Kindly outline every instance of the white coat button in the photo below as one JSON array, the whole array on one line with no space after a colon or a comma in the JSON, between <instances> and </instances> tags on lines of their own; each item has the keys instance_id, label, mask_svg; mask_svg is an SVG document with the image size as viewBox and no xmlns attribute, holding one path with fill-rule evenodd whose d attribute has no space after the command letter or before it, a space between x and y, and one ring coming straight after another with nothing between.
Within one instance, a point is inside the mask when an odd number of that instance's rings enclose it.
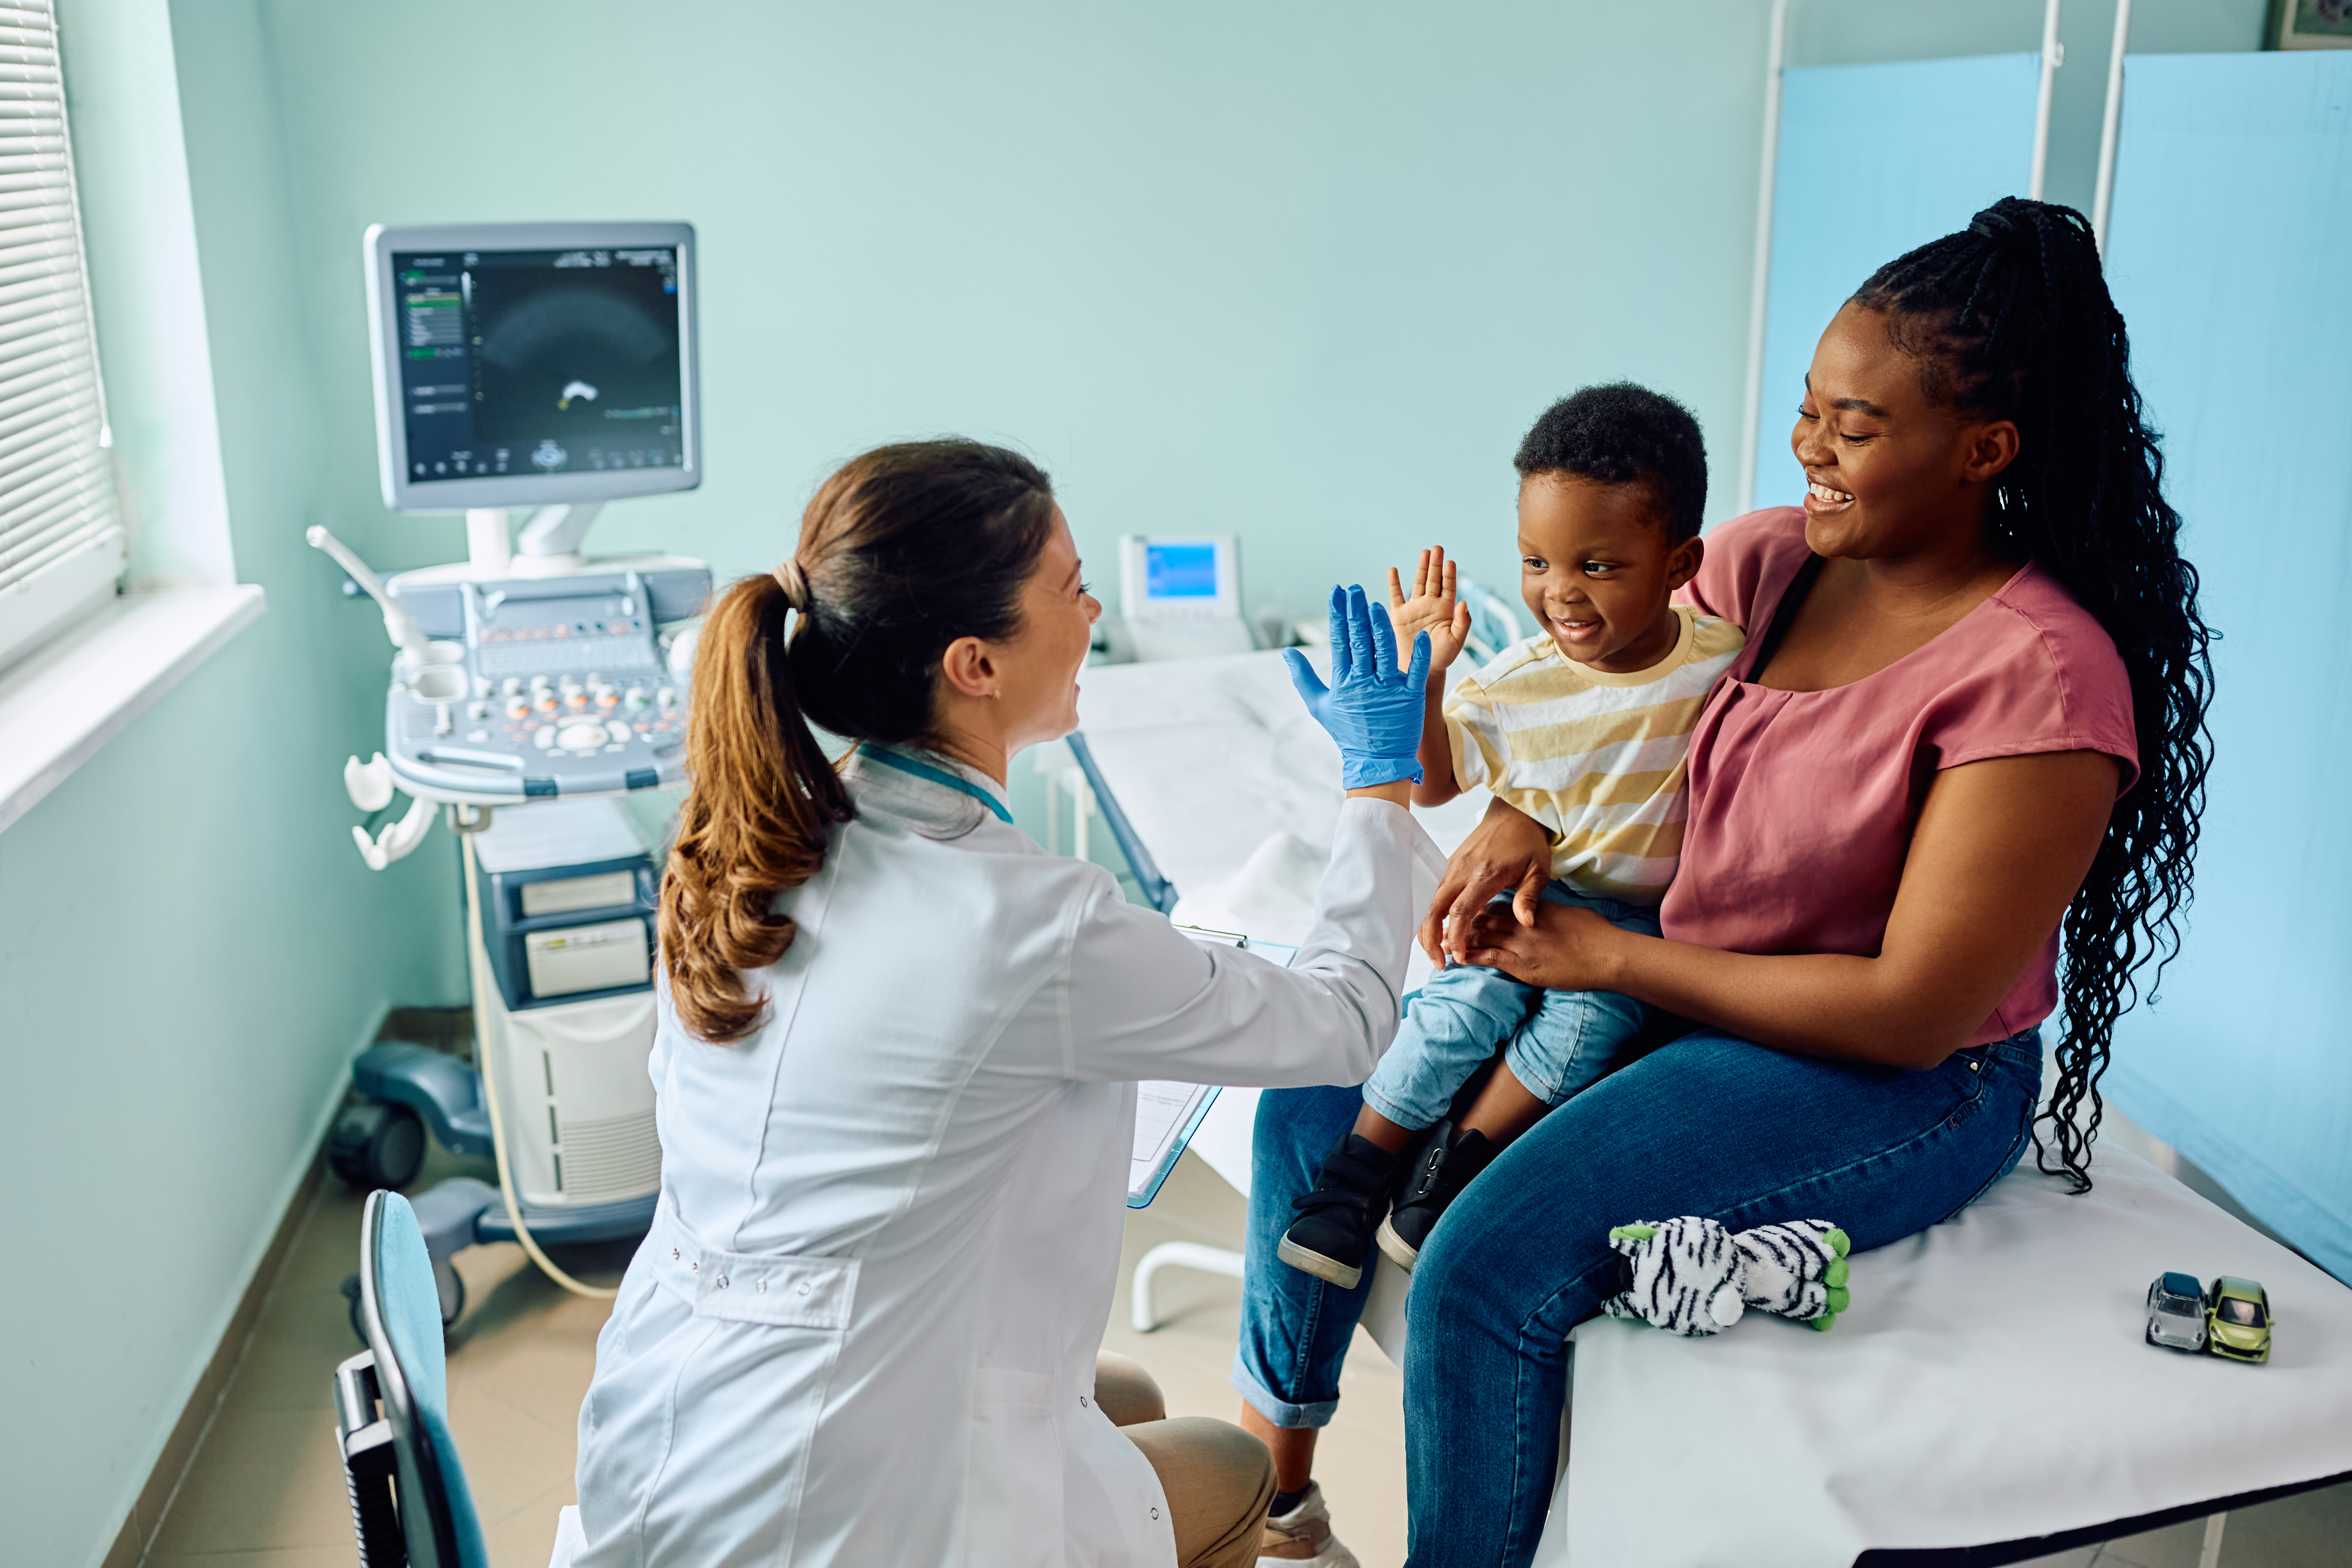
<instances>
[{"instance_id":1,"label":"white coat button","mask_svg":"<svg viewBox=\"0 0 2352 1568\"><path fill-rule=\"evenodd\" d=\"M1971 1061L1969 1065L1969 1069L1972 1072L1979 1070L1979 1064L1977 1062Z\"/></svg>"},{"instance_id":2,"label":"white coat button","mask_svg":"<svg viewBox=\"0 0 2352 1568\"><path fill-rule=\"evenodd\" d=\"M673 1247L672 1256L674 1261L679 1259L681 1255L678 1249Z\"/></svg>"},{"instance_id":3,"label":"white coat button","mask_svg":"<svg viewBox=\"0 0 2352 1568\"><path fill-rule=\"evenodd\" d=\"M724 1289L730 1288L730 1279L724 1275L720 1275L716 1279L716 1283L719 1289Z\"/></svg>"},{"instance_id":4,"label":"white coat button","mask_svg":"<svg viewBox=\"0 0 2352 1568\"><path fill-rule=\"evenodd\" d=\"M811 1286L804 1281L796 1285L796 1294L805 1297L810 1293Z\"/></svg>"},{"instance_id":5,"label":"white coat button","mask_svg":"<svg viewBox=\"0 0 2352 1568\"><path fill-rule=\"evenodd\" d=\"M757 1282L757 1291L760 1293L766 1293L768 1288L767 1281L763 1279Z\"/></svg>"},{"instance_id":6,"label":"white coat button","mask_svg":"<svg viewBox=\"0 0 2352 1568\"><path fill-rule=\"evenodd\" d=\"M1160 1510L1156 1507L1150 1509L1150 1517L1156 1521L1160 1519Z\"/></svg>"},{"instance_id":7,"label":"white coat button","mask_svg":"<svg viewBox=\"0 0 2352 1568\"><path fill-rule=\"evenodd\" d=\"M689 1260L688 1265L689 1272L698 1273L698 1260Z\"/></svg>"}]
</instances>

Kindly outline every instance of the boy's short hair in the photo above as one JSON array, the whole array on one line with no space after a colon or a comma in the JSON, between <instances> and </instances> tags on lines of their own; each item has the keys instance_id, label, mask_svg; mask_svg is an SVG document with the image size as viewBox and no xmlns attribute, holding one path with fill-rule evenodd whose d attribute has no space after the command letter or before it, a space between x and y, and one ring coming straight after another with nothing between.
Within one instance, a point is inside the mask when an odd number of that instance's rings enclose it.
<instances>
[{"instance_id":1,"label":"boy's short hair","mask_svg":"<svg viewBox=\"0 0 2352 1568\"><path fill-rule=\"evenodd\" d=\"M1678 401L1628 381L1586 387L1555 403L1536 421L1518 448L1514 466L1523 479L1545 473L1563 473L1602 484L1646 483L1662 512L1669 545L1696 538L1703 521L1707 477L1704 436L1695 416Z\"/></svg>"}]
</instances>

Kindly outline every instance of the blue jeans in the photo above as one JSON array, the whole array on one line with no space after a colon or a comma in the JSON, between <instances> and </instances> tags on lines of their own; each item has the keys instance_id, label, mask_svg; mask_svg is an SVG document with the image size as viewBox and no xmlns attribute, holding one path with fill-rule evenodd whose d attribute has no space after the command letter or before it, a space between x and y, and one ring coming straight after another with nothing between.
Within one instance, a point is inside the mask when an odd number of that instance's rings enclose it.
<instances>
[{"instance_id":1,"label":"blue jeans","mask_svg":"<svg viewBox=\"0 0 2352 1568\"><path fill-rule=\"evenodd\" d=\"M2040 1084L2039 1031L1960 1052L1926 1072L1846 1064L1782 1053L1705 1029L1659 1048L1568 1101L1512 1144L1449 1208L1423 1248L1412 1280L1403 1368L1412 1568L1528 1563L1549 1505L1567 1372L1565 1335L1626 1285L1625 1262L1606 1243L1608 1227L1636 1220L1702 1214L1732 1228L1815 1216L1839 1223L1859 1251L1892 1243L1958 1213L2013 1166L2026 1145ZM1255 1138L1243 1319L1233 1381L1246 1401L1278 1426L1322 1426L1336 1409L1339 1369L1371 1279L1348 1292L1277 1262L1274 1247L1327 1152L1352 1121L1359 1095L1352 1088L1268 1091L1260 1100Z\"/></svg>"},{"instance_id":2,"label":"blue jeans","mask_svg":"<svg viewBox=\"0 0 2352 1568\"><path fill-rule=\"evenodd\" d=\"M1398 1126L1419 1131L1444 1118L1455 1094L1502 1045L1505 1063L1527 1091L1555 1108L1606 1074L1645 1021L1645 1008L1634 999L1605 992L1550 991L1518 981L1495 968L1457 964L1436 973L1410 1001L1396 1039L1362 1088L1362 1102ZM1542 892L1543 900L1591 909L1621 928L1656 937L1659 927L1655 910L1579 892L1556 879Z\"/></svg>"}]
</instances>

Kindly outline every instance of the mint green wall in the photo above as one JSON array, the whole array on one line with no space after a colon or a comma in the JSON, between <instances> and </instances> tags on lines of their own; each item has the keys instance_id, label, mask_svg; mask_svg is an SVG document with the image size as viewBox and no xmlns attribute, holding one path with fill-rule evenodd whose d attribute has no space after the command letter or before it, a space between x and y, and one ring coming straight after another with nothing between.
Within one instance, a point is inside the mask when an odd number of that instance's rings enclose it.
<instances>
[{"instance_id":1,"label":"mint green wall","mask_svg":"<svg viewBox=\"0 0 2352 1568\"><path fill-rule=\"evenodd\" d=\"M0 836L0 1256L10 1259L0 1300L0 1562L94 1564L108 1547L207 1362L340 1094L345 1068L391 1001L462 999L445 838L381 878L364 870L351 845L338 769L347 752L371 747L383 659L361 633L368 617L332 596L338 574L299 542L319 477L313 378L299 317L276 308L296 290L279 122L263 35L235 5L207 3L176 37L236 572L268 590L269 610ZM100 322L101 346L134 364L152 344L121 343L121 317ZM108 233L92 232L94 287L105 300ZM65 17L69 78L78 38L71 0ZM85 182L110 165L85 159Z\"/></svg>"},{"instance_id":2,"label":"mint green wall","mask_svg":"<svg viewBox=\"0 0 2352 1568\"><path fill-rule=\"evenodd\" d=\"M461 550L457 521L385 521L377 499L358 241L369 221L637 216L687 218L701 230L708 483L694 496L615 506L599 525L598 544L665 543L740 571L773 563L816 479L868 443L950 429L1023 443L1052 468L1099 583L1121 531L1219 527L1243 532L1249 600L1307 608L1336 576L1368 577L1419 543L1444 538L1489 578L1513 571L1510 452L1546 400L1591 378L1634 375L1690 399L1729 457L1740 398L1764 8L1747 0L1628 5L1216 4L1161 9L1078 3L633 5L604 1L345 6L266 0L285 108L304 303L317 372L324 504L387 557L421 562Z\"/></svg>"},{"instance_id":3,"label":"mint green wall","mask_svg":"<svg viewBox=\"0 0 2352 1568\"><path fill-rule=\"evenodd\" d=\"M1591 379L1633 375L1690 401L1716 456L1715 515L1728 511L1738 450L1766 5L1760 0L1482 5L1219 3L1162 11L1046 0L969 7L917 0L837 6L740 0L661 13L604 0L359 7L263 0L285 97L290 177L320 402L324 505L391 560L443 559L461 550L457 521L390 521L377 500L357 237L369 221L663 216L696 222L702 236L709 481L693 496L617 506L599 523L598 544L666 543L740 572L772 564L816 479L866 444L949 428L1024 444L1055 473L1082 546L1104 579L1120 531L1214 527L1242 532L1249 602L1307 610L1335 577L1369 578L1434 539L1507 591L1512 582L1509 452L1548 398ZM1795 0L1790 58L1806 63L2035 47L2040 0ZM2112 3L2069 6L2050 194L2088 205ZM2245 47L2256 41L2263 0L2141 0L2141 47Z\"/></svg>"}]
</instances>

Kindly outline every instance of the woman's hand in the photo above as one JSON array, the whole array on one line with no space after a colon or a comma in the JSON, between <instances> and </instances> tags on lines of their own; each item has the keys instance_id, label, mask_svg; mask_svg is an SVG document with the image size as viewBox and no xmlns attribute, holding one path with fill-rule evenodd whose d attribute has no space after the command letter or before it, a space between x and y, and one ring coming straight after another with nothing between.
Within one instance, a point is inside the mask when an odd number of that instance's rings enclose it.
<instances>
[{"instance_id":1,"label":"woman's hand","mask_svg":"<svg viewBox=\"0 0 2352 1568\"><path fill-rule=\"evenodd\" d=\"M1408 639L1425 630L1431 638L1430 668L1433 673L1445 671L1462 649L1470 631L1471 616L1467 606L1459 603L1456 593L1457 570L1440 546L1422 550L1416 565L1412 596L1406 596L1398 569L1389 568L1389 603L1391 617L1400 639Z\"/></svg>"},{"instance_id":2,"label":"woman's hand","mask_svg":"<svg viewBox=\"0 0 2352 1568\"><path fill-rule=\"evenodd\" d=\"M1532 926L1491 906L1472 916L1460 934L1469 963L1496 968L1525 984L1552 990L1584 991L1614 989L1608 976L1612 941L1624 934L1592 910L1552 902L1538 903Z\"/></svg>"},{"instance_id":3,"label":"woman's hand","mask_svg":"<svg viewBox=\"0 0 2352 1568\"><path fill-rule=\"evenodd\" d=\"M1512 891L1514 914L1522 928L1536 925L1540 893L1550 879L1551 845L1543 825L1498 798L1492 801L1484 818L1452 856L1419 934L1421 944L1433 963L1465 960L1470 921L1498 894Z\"/></svg>"}]
</instances>

